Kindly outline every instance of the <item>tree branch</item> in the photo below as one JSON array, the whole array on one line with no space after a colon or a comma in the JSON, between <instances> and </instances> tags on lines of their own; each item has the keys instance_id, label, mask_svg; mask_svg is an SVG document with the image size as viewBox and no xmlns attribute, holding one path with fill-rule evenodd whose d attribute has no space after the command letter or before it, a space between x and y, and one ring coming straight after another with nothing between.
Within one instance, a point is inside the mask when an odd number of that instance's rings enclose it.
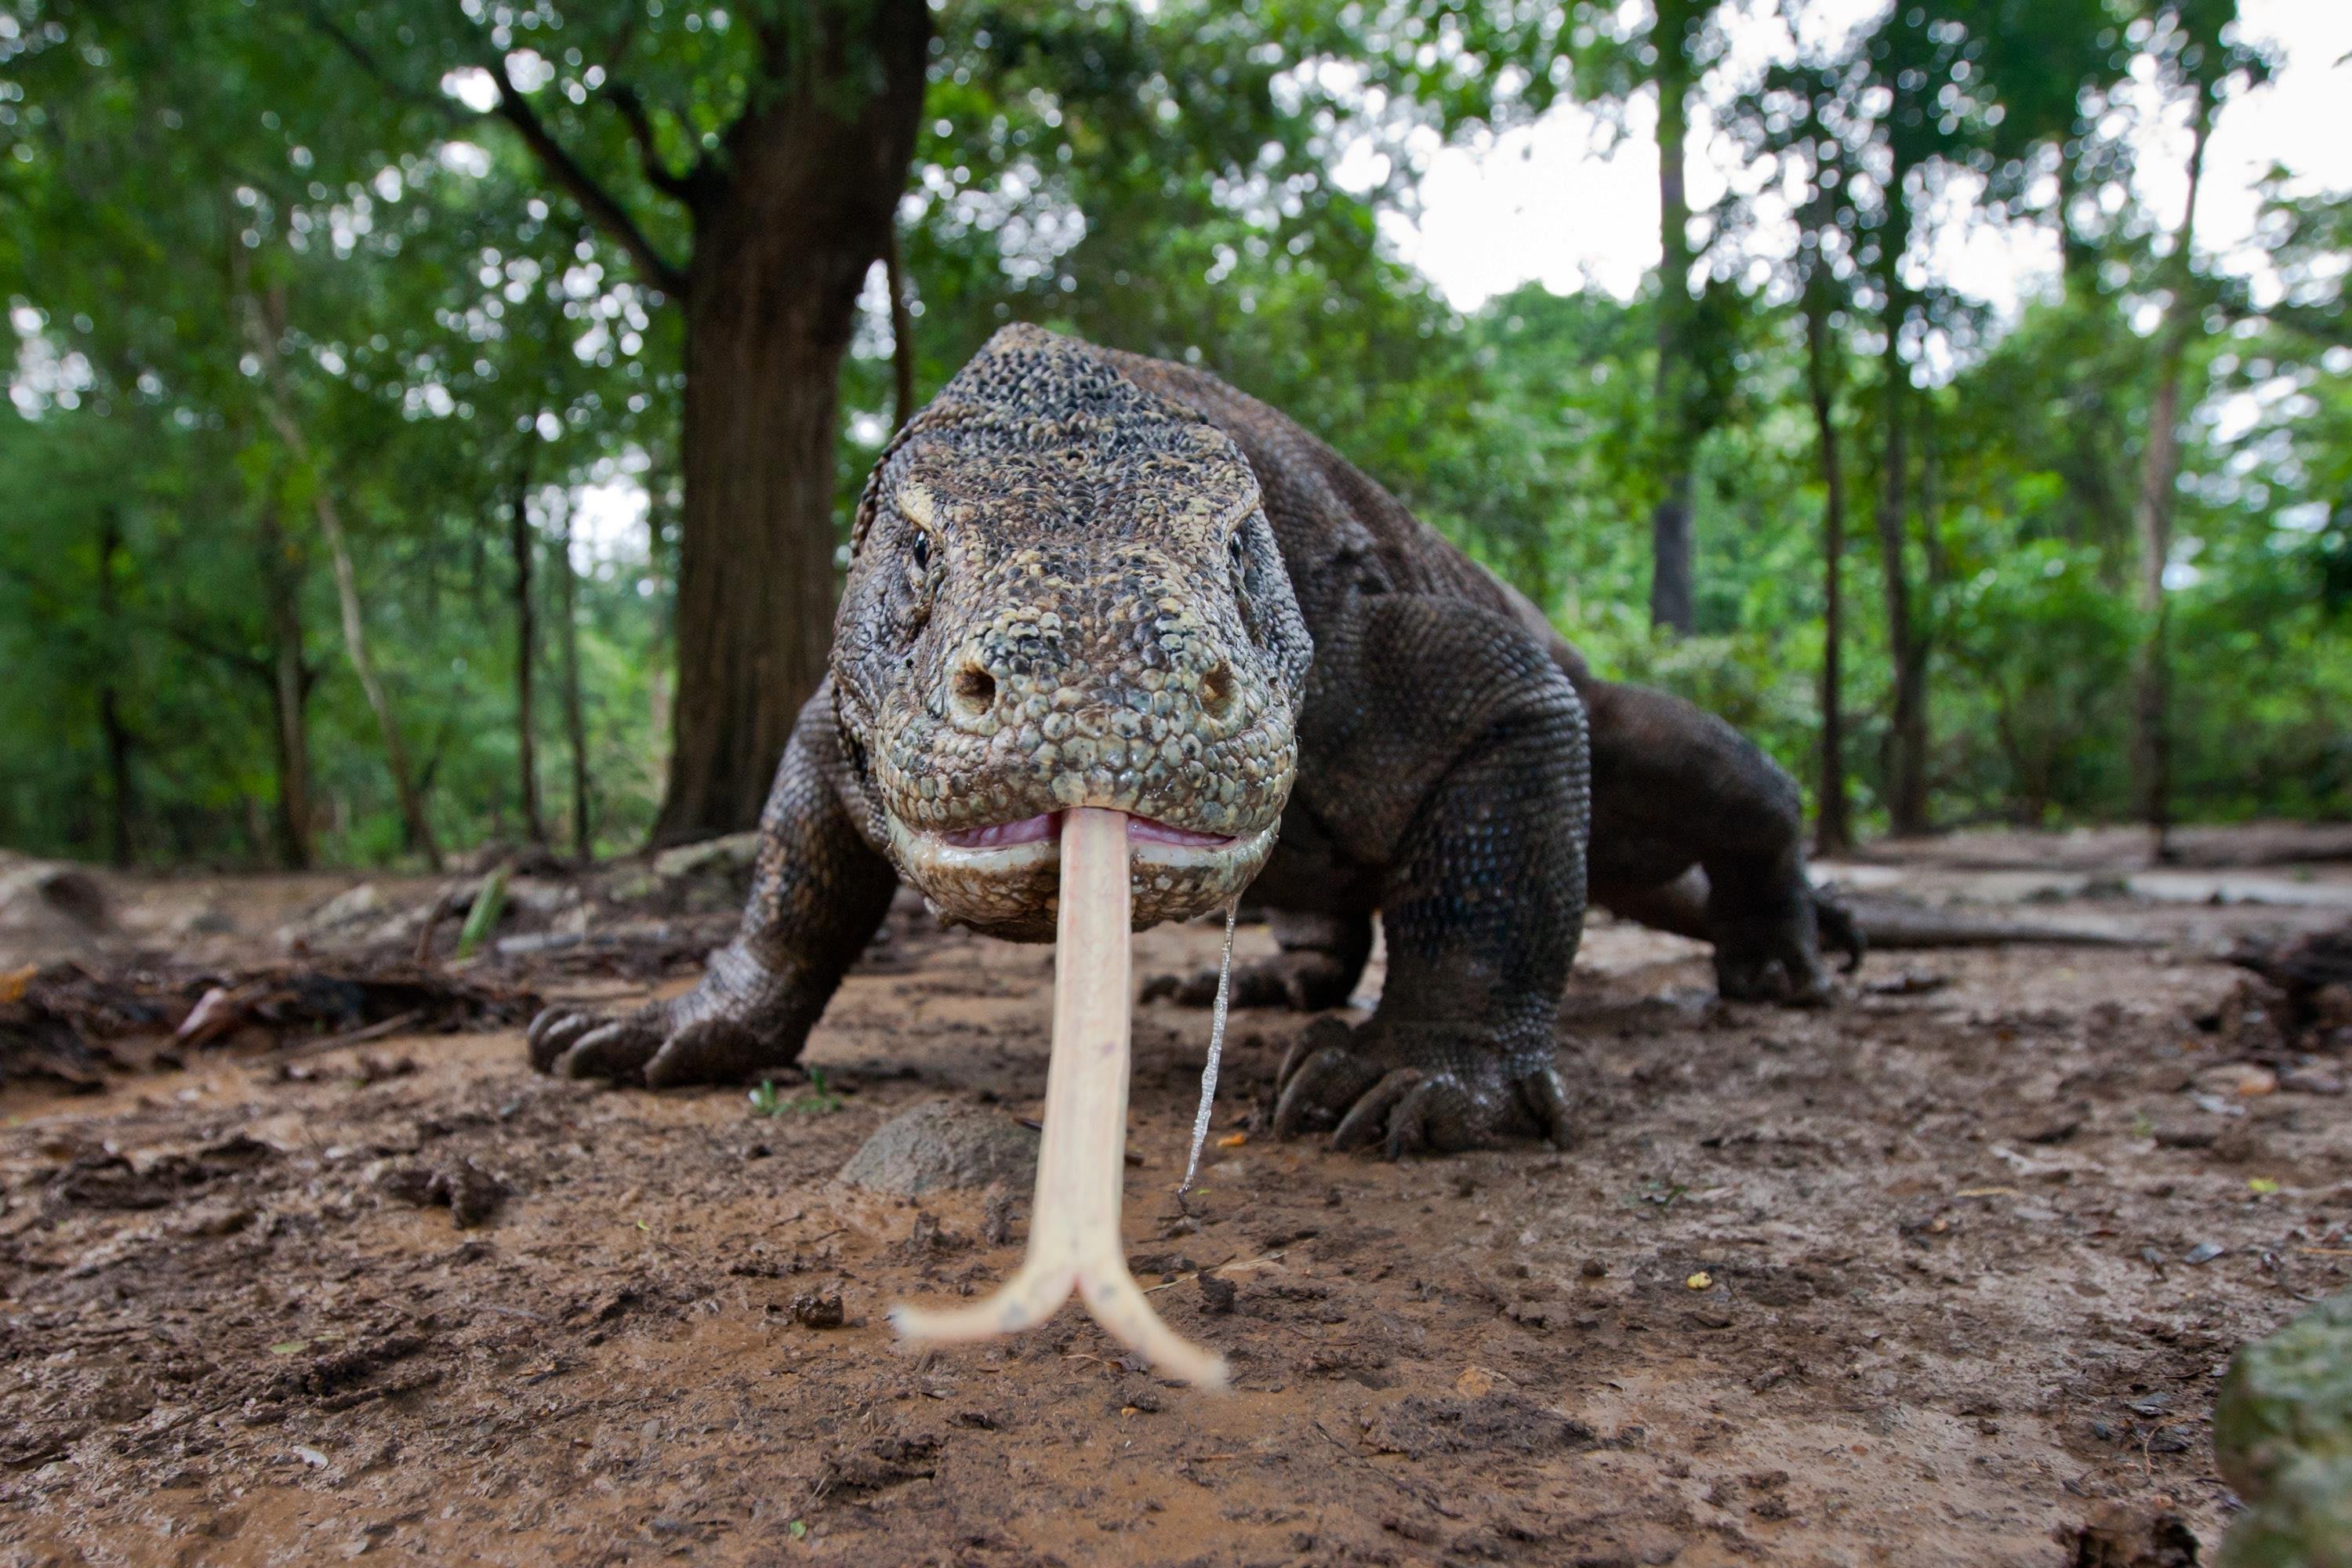
<instances>
[{"instance_id":1,"label":"tree branch","mask_svg":"<svg viewBox=\"0 0 2352 1568\"><path fill-rule=\"evenodd\" d=\"M275 678L271 662L222 643L174 616L140 616L142 623L162 632L188 647L192 651L231 668L241 675L268 683Z\"/></svg>"},{"instance_id":2,"label":"tree branch","mask_svg":"<svg viewBox=\"0 0 2352 1568\"><path fill-rule=\"evenodd\" d=\"M687 275L660 254L625 206L562 147L514 84L501 59L494 58L487 65L499 95L498 113L515 128L548 172L593 221L632 255L652 286L674 296L684 297Z\"/></svg>"},{"instance_id":3,"label":"tree branch","mask_svg":"<svg viewBox=\"0 0 2352 1568\"><path fill-rule=\"evenodd\" d=\"M312 0L302 8L312 27L325 35L358 65L362 71L396 99L436 111L457 124L481 119L482 115L452 100L436 85L422 88L402 80L383 65L369 47L341 24L320 5Z\"/></svg>"},{"instance_id":4,"label":"tree branch","mask_svg":"<svg viewBox=\"0 0 2352 1568\"><path fill-rule=\"evenodd\" d=\"M683 173L673 171L660 155L657 140L645 104L634 87L615 81L603 89L600 95L612 103L626 124L638 152L644 178L656 188L681 201L691 205L708 180L708 162L699 158Z\"/></svg>"}]
</instances>

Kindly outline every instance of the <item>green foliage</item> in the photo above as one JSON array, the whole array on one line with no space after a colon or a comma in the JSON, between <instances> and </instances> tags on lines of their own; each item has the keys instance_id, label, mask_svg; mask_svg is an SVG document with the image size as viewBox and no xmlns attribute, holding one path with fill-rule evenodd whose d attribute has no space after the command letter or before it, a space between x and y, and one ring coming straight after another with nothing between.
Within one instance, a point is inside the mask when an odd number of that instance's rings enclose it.
<instances>
[{"instance_id":1,"label":"green foliage","mask_svg":"<svg viewBox=\"0 0 2352 1568\"><path fill-rule=\"evenodd\" d=\"M1910 216L1861 174L1895 156L1927 179L1981 178L1993 216L2032 222L2038 172L2071 194L2066 289L2007 323L1934 289L1897 305L1906 374L1932 334L1958 368L1915 403L1914 592L1928 645L1937 811L1946 820L2081 821L2126 812L2135 496L2158 346L2133 321L2172 281L2099 110L2137 52L2185 83L2261 68L2222 40L2223 5L2159 6L2136 33L2105 0L1950 0L1891 11L1846 51L1774 72L1732 118L1748 151L1793 180L1797 251L1772 251L1761 210L1731 200L1699 217L1709 288L1686 303L1680 341L1703 346L1674 410L1656 408L1659 289L1629 304L1524 287L1465 317L1382 245L1413 132L1509 122L1570 93L1613 115L1658 72L1654 43L1613 7L1305 0L1259 6L959 1L940 7L925 124L900 224L919 397L1008 320L1036 320L1121 347L1202 363L1298 417L1537 602L1605 673L1660 683L1720 712L1809 779L1822 650L1821 482L1798 304L1811 297L1832 321L1852 532L1866 534L1880 443L1882 262L1910 239ZM597 847L633 847L654 818L666 746L682 331L646 261L689 255L688 175L755 90L752 32L805 21L804 6L385 1L341 6L12 1L0 31L0 291L16 324L16 414L1 413L0 842L49 854L104 854L118 815L146 860L254 864L280 858L287 616L319 858L379 863L405 854L378 734L348 665L315 498L342 514L369 630L445 842L474 847L520 837L509 517L523 494L540 616L537 751L550 823L566 819L571 774L560 703L562 562L582 564L573 611ZM2279 186L2263 233L2284 296L2200 278L2171 601L2176 790L2184 816L2352 812L2352 361L2341 291L2352 205ZM505 50L549 73L532 95L549 131L636 216L641 247L605 238L502 123L446 91ZM1643 614L1661 433L1675 421L1696 435L1696 636L1659 637ZM1890 686L1874 546L1843 562L1851 766L1868 820ZM844 378L841 518L893 416L888 312L866 310ZM572 541L583 487L627 478L651 492L644 541ZM254 321L279 345L299 451L267 416ZM1334 171L1353 137L1395 155L1388 183L1350 189ZM1717 7L1693 6L1692 61L1715 59Z\"/></svg>"},{"instance_id":2,"label":"green foliage","mask_svg":"<svg viewBox=\"0 0 2352 1568\"><path fill-rule=\"evenodd\" d=\"M843 1109L844 1101L839 1093L828 1089L823 1068L812 1068L810 1074L810 1093L788 1099L782 1096L772 1080L764 1080L747 1096L753 1116L772 1118L791 1114L806 1115L832 1114Z\"/></svg>"}]
</instances>

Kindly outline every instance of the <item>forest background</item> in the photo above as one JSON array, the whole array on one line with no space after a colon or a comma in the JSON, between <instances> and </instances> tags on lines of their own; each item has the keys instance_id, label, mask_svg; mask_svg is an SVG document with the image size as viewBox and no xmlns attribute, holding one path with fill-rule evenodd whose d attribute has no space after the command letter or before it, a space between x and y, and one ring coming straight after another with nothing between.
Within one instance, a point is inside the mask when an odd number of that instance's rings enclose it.
<instances>
[{"instance_id":1,"label":"forest background","mask_svg":"<svg viewBox=\"0 0 2352 1568\"><path fill-rule=\"evenodd\" d=\"M749 826L793 714L820 677L851 506L888 433L1006 321L1202 364L1295 416L1535 599L1606 673L1665 685L1727 716L1804 781L1819 846L1962 825L2345 817L2352 797L2352 352L2343 306L2352 223L2352 33L2328 1L1942 0L1534 5L1433 0L0 0L0 279L15 346L0 458L0 845L146 865L418 864L535 842L600 856Z\"/></svg>"}]
</instances>

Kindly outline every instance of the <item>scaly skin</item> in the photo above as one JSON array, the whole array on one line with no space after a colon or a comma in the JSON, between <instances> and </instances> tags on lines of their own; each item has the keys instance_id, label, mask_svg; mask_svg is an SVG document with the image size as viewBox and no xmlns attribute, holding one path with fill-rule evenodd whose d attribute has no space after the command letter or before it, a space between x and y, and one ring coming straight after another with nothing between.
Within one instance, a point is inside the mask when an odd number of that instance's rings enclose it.
<instances>
[{"instance_id":1,"label":"scaly skin","mask_svg":"<svg viewBox=\"0 0 2352 1568\"><path fill-rule=\"evenodd\" d=\"M1291 421L1204 374L1018 326L1003 330L892 443L865 489L828 681L804 710L762 821L763 854L742 929L691 994L618 1019L552 1008L531 1026L532 1060L547 1071L665 1084L730 1080L789 1063L905 879L948 921L1017 940L1050 940L1057 879L1051 813L1085 804L1134 816L1136 927L1206 913L1242 893L1276 911L1283 957L1237 978L1243 998L1325 1008L1345 1002L1363 970L1376 910L1388 934L1389 974L1381 1006L1361 1028L1319 1020L1282 1073L1277 1130L1330 1126L1337 1145L1449 1151L1525 1132L1567 1142L1570 1098L1554 1062L1558 1010L1588 898L1713 938L1724 994L1811 1002L1824 994L1813 900L1803 879L1795 785L1727 725L1666 695L1597 679L1531 605Z\"/></svg>"}]
</instances>

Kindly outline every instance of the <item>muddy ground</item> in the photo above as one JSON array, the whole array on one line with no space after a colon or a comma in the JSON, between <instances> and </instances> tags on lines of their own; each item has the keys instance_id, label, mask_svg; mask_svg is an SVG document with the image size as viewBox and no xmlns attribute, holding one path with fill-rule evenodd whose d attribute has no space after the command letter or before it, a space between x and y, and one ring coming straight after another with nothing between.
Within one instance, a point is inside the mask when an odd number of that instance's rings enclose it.
<instances>
[{"instance_id":1,"label":"muddy ground","mask_svg":"<svg viewBox=\"0 0 2352 1568\"><path fill-rule=\"evenodd\" d=\"M828 1092L794 1079L761 1110L741 1089L622 1093L533 1076L516 1033L394 1037L319 1053L247 1043L73 1097L23 1087L0 1094L0 1563L643 1563L2062 1564L2101 1511L2175 1512L2210 1553L2232 1505L2213 1474L2206 1418L2228 1355L2344 1281L2352 1260L2352 1133L2342 1060L2280 1058L2219 952L2236 938L2341 920L2329 900L2215 905L2131 898L2095 879L2029 892L2034 911L2154 935L2146 950L2017 949L1874 957L1840 1005L1816 1014L1717 1004L1696 945L1604 922L1588 939L1562 1035L1587 1135L1567 1153L1526 1147L1393 1165L1261 1136L1266 1087L1301 1018L1236 1014L1211 1163L1188 1212L1174 1200L1207 1022L1166 1002L1139 1009L1126 1226L1137 1269L1172 1323L1231 1358L1237 1386L1219 1396L1158 1384L1076 1312L998 1348L918 1352L893 1342L887 1307L983 1290L1018 1262L1027 1197L961 1191L901 1201L841 1187L833 1173L890 1116L940 1098L1034 1117L1043 1091L1051 953L938 931L905 914L844 990L808 1050ZM261 931L331 886L205 882ZM1196 926L1141 937L1140 974L1208 962L1217 933ZM548 978L549 993L639 995L619 981ZM2342 871L2284 869L2281 885L2342 887ZM190 895L160 883L130 900L152 909Z\"/></svg>"}]
</instances>

